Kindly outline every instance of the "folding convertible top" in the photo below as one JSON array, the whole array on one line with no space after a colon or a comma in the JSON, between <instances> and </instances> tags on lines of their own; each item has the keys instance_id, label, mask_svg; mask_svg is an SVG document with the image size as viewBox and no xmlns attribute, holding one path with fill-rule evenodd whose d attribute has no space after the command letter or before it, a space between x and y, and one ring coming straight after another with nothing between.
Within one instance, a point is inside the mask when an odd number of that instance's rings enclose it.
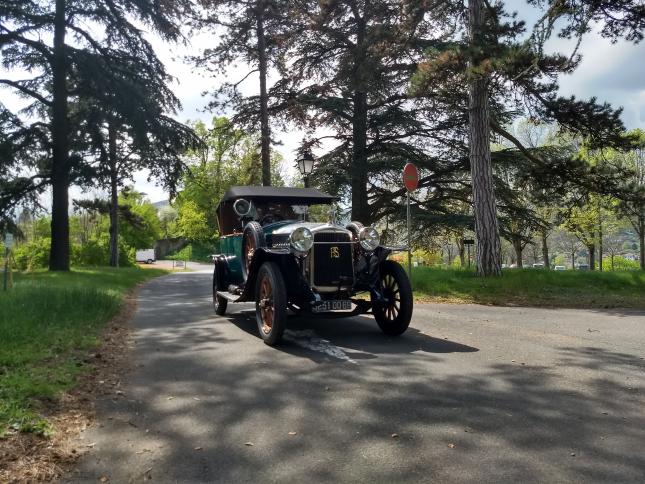
<instances>
[{"instance_id":1,"label":"folding convertible top","mask_svg":"<svg viewBox=\"0 0 645 484\"><path fill-rule=\"evenodd\" d=\"M262 186L233 186L224 195L221 201L222 204L242 198L251 200L272 199L277 199L289 203L302 203L306 204L329 203L337 199L333 196L314 188L300 188L284 187Z\"/></svg>"}]
</instances>

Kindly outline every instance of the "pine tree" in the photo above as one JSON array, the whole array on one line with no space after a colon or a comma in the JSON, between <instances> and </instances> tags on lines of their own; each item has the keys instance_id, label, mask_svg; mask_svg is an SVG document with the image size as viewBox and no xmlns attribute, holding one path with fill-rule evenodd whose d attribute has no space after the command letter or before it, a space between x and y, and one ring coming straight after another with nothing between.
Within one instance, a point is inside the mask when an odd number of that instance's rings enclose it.
<instances>
[{"instance_id":1,"label":"pine tree","mask_svg":"<svg viewBox=\"0 0 645 484\"><path fill-rule=\"evenodd\" d=\"M145 40L143 32L133 21L145 23L167 40L177 39L180 33L176 21L185 2L164 3L163 9L155 0L56 0L44 2L3 2L0 6L0 46L3 58L3 66L8 69L21 69L35 74L30 78L20 80L0 79L0 85L8 86L32 102L30 111L41 115L48 128L51 162L48 172L52 193L52 242L50 256L50 270L69 270L69 187L72 181L75 159L70 157L71 137L76 127L71 124L69 104L80 94L74 91L74 86L83 84L82 80L97 80L110 78L114 72L110 65L110 49L117 49L136 54L152 62L156 58L150 44ZM97 57L103 57L106 63L93 62ZM53 39L49 42L49 32L53 32ZM72 74L79 77L72 83Z\"/></svg>"},{"instance_id":2,"label":"pine tree","mask_svg":"<svg viewBox=\"0 0 645 484\"><path fill-rule=\"evenodd\" d=\"M413 82L416 92L432 99L439 95L446 101L446 110L437 116L464 120L467 113L470 126L470 157L477 246L478 274L486 276L500 274L500 258L494 185L490 178L492 158L489 154L490 131L512 143L520 153L537 166L547 167L551 162L526 147L505 128L518 114L527 113L532 119L557 124L562 130L584 139L592 149L605 146L625 147L619 111L606 104L598 104L595 98L586 101L558 96L557 80L560 75L574 72L581 60L576 48L570 56L544 53L544 45L554 34L579 38L588 31L592 21L603 21L607 27L602 33L614 39L622 36L635 41L641 40L637 31L642 22L643 9L637 0L616 2L572 2L528 0L533 4L543 8L546 12L526 40L522 38L526 31L525 23L506 15L502 1L492 4L482 0L469 0L468 19L469 37L428 51L428 60L421 65ZM470 93L468 109L459 90L465 92L467 87ZM448 81L455 94L446 97ZM629 20L623 23L611 20L622 16Z\"/></svg>"},{"instance_id":3,"label":"pine tree","mask_svg":"<svg viewBox=\"0 0 645 484\"><path fill-rule=\"evenodd\" d=\"M202 55L191 57L197 68L204 68L221 74L234 63L247 63L251 70L238 81L225 83L218 89L209 105L210 109L233 108L235 114L232 120L234 124L253 129L260 124L260 154L262 166L262 185L271 186L271 132L269 114L269 95L267 85L267 79L281 45L288 19L287 10L288 2L281 0L197 0L200 7L193 19L192 26L199 32L209 31L219 36L219 43L215 48L206 49ZM240 84L257 72L259 81L259 96L244 97L238 89Z\"/></svg>"}]
</instances>

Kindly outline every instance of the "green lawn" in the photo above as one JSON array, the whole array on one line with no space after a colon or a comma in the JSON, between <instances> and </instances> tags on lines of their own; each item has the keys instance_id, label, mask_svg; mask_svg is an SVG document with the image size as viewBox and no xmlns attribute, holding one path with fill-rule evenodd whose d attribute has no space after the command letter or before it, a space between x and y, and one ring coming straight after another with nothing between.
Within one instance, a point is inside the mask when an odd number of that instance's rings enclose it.
<instances>
[{"instance_id":1,"label":"green lawn","mask_svg":"<svg viewBox=\"0 0 645 484\"><path fill-rule=\"evenodd\" d=\"M463 302L498 305L520 305L583 308L645 308L645 271L603 272L554 271L531 269L517 270L504 270L503 277L486 279L475 277L473 272L464 270L425 268L414 268L413 273L413 282L417 299L440 302Z\"/></svg>"},{"instance_id":2,"label":"green lawn","mask_svg":"<svg viewBox=\"0 0 645 484\"><path fill-rule=\"evenodd\" d=\"M53 398L62 391L71 387L80 373L84 371L83 351L97 344L100 332L105 323L118 313L125 292L142 281L166 273L162 270L130 268L113 269L108 268L78 269L68 273L37 272L15 276L15 286L7 292L0 291L0 437L10 429L43 433L50 431L48 422L39 416L39 409L44 400Z\"/></svg>"}]
</instances>

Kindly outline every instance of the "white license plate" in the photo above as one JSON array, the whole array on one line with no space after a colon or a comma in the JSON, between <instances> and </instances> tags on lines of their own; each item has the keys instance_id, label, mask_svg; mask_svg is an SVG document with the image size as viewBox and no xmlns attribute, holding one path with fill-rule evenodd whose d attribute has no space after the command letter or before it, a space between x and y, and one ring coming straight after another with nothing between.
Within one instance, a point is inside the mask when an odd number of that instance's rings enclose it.
<instances>
[{"instance_id":1,"label":"white license plate","mask_svg":"<svg viewBox=\"0 0 645 484\"><path fill-rule=\"evenodd\" d=\"M351 310L351 304L352 304L350 300L330 300L328 301L324 301L319 305L313 307L311 311L317 313L324 312L342 310Z\"/></svg>"}]
</instances>

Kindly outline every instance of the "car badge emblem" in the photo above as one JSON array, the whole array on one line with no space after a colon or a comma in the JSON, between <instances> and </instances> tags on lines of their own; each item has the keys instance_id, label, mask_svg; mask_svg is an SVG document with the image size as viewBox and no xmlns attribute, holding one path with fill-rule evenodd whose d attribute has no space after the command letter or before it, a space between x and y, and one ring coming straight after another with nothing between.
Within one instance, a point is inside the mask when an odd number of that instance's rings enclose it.
<instances>
[{"instance_id":1,"label":"car badge emblem","mask_svg":"<svg viewBox=\"0 0 645 484\"><path fill-rule=\"evenodd\" d=\"M339 247L335 246L332 246L330 249L330 257L333 258L340 258L340 254Z\"/></svg>"}]
</instances>

